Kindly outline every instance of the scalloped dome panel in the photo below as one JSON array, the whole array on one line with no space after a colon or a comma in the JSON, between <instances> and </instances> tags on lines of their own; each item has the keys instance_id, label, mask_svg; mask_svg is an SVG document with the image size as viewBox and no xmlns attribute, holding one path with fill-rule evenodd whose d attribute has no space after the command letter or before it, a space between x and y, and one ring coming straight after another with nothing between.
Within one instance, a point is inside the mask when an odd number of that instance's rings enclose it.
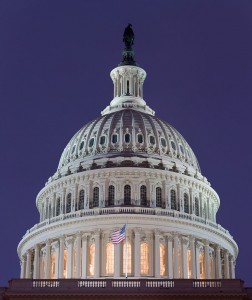
<instances>
[{"instance_id":1,"label":"scalloped dome panel","mask_svg":"<svg viewBox=\"0 0 252 300\"><path fill-rule=\"evenodd\" d=\"M196 171L200 172L200 168L197 159L188 143L178 131L170 125L154 116L138 111L131 109L123 109L118 111L102 116L92 121L79 130L70 141L64 150L58 166L59 171L64 166L71 168L71 163L75 162L84 158L96 158L102 155L102 158L120 156L137 156L158 158L175 158L179 160L184 164L193 167Z\"/></svg>"}]
</instances>

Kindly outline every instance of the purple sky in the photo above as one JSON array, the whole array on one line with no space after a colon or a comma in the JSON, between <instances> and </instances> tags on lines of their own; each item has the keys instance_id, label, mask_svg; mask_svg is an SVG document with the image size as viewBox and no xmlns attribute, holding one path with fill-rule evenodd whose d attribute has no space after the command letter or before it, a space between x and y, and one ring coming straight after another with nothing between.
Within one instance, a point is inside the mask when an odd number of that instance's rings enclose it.
<instances>
[{"instance_id":1,"label":"purple sky","mask_svg":"<svg viewBox=\"0 0 252 300\"><path fill-rule=\"evenodd\" d=\"M252 148L251 122L252 104L252 2L248 0L212 0L206 1L190 0L129 0L125 1L99 0L74 1L0 0L0 129L1 133L0 228L1 240L0 251L0 285L6 285L8 280L19 276L19 262L16 252L16 247L26 230L39 221L35 202L36 196L47 180L56 170L61 153L69 140L84 124L100 115L100 111L112 100L113 87L109 72L120 63L123 46L122 39L123 31L128 22L132 23L135 34L135 56L138 63L148 73L144 88L144 98L159 118L166 120L180 132L190 144L198 159L203 173L220 196L221 206L216 220L232 234L239 247L237 266L237 277L245 280L247 285L252 286L251 239L252 219L252 164L251 160Z\"/></svg>"}]
</instances>

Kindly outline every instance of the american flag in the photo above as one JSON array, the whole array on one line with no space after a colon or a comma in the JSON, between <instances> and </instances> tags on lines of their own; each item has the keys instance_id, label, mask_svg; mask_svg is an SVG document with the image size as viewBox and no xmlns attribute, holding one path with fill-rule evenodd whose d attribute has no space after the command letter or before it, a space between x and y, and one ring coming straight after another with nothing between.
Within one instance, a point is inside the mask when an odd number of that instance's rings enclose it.
<instances>
[{"instance_id":1,"label":"american flag","mask_svg":"<svg viewBox=\"0 0 252 300\"><path fill-rule=\"evenodd\" d=\"M126 223L121 229L116 231L112 233L112 238L111 236L112 243L117 244L124 240L126 236Z\"/></svg>"}]
</instances>

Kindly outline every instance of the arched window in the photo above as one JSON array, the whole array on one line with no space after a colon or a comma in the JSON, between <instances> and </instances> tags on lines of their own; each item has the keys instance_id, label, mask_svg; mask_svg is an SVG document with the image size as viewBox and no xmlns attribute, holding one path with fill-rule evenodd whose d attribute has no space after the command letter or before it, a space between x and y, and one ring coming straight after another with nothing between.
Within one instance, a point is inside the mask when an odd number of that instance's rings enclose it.
<instances>
[{"instance_id":1,"label":"arched window","mask_svg":"<svg viewBox=\"0 0 252 300\"><path fill-rule=\"evenodd\" d=\"M126 143L130 143L131 137L129 133L126 133L125 136L125 141Z\"/></svg>"},{"instance_id":2,"label":"arched window","mask_svg":"<svg viewBox=\"0 0 252 300\"><path fill-rule=\"evenodd\" d=\"M130 205L131 203L131 186L129 185L125 185L124 188L124 205Z\"/></svg>"},{"instance_id":3,"label":"arched window","mask_svg":"<svg viewBox=\"0 0 252 300\"><path fill-rule=\"evenodd\" d=\"M56 207L56 215L57 217L60 213L60 198L57 198Z\"/></svg>"},{"instance_id":4,"label":"arched window","mask_svg":"<svg viewBox=\"0 0 252 300\"><path fill-rule=\"evenodd\" d=\"M112 185L110 185L108 191L108 204L109 206L113 206L114 205L115 195L115 187Z\"/></svg>"},{"instance_id":5,"label":"arched window","mask_svg":"<svg viewBox=\"0 0 252 300\"><path fill-rule=\"evenodd\" d=\"M142 242L140 246L140 271L141 275L148 275L149 273L149 244L146 242Z\"/></svg>"},{"instance_id":6,"label":"arched window","mask_svg":"<svg viewBox=\"0 0 252 300\"><path fill-rule=\"evenodd\" d=\"M171 200L171 209L176 210L177 209L176 200L176 191L175 190L171 190L170 192Z\"/></svg>"},{"instance_id":7,"label":"arched window","mask_svg":"<svg viewBox=\"0 0 252 300\"><path fill-rule=\"evenodd\" d=\"M159 187L157 187L156 190L156 207L162 207L162 189Z\"/></svg>"},{"instance_id":8,"label":"arched window","mask_svg":"<svg viewBox=\"0 0 252 300\"><path fill-rule=\"evenodd\" d=\"M143 135L142 134L138 134L137 137L137 142L141 144L143 143Z\"/></svg>"},{"instance_id":9,"label":"arched window","mask_svg":"<svg viewBox=\"0 0 252 300\"><path fill-rule=\"evenodd\" d=\"M185 213L189 213L189 199L188 194L184 193L184 211Z\"/></svg>"},{"instance_id":10,"label":"arched window","mask_svg":"<svg viewBox=\"0 0 252 300\"><path fill-rule=\"evenodd\" d=\"M192 266L191 257L191 251L189 248L187 251L187 265L188 279L192 279L192 273L191 264Z\"/></svg>"},{"instance_id":11,"label":"arched window","mask_svg":"<svg viewBox=\"0 0 252 300\"><path fill-rule=\"evenodd\" d=\"M80 190L79 195L79 207L78 208L79 210L84 209L84 202L85 192L82 188L82 190Z\"/></svg>"},{"instance_id":12,"label":"arched window","mask_svg":"<svg viewBox=\"0 0 252 300\"><path fill-rule=\"evenodd\" d=\"M140 188L140 200L141 206L146 206L147 204L147 195L146 186L142 185Z\"/></svg>"},{"instance_id":13,"label":"arched window","mask_svg":"<svg viewBox=\"0 0 252 300\"><path fill-rule=\"evenodd\" d=\"M165 245L161 243L160 246L160 275L163 276L166 274L166 256Z\"/></svg>"},{"instance_id":14,"label":"arched window","mask_svg":"<svg viewBox=\"0 0 252 300\"><path fill-rule=\"evenodd\" d=\"M99 188L97 187L96 186L93 190L93 207L99 207Z\"/></svg>"},{"instance_id":15,"label":"arched window","mask_svg":"<svg viewBox=\"0 0 252 300\"><path fill-rule=\"evenodd\" d=\"M67 196L66 211L66 213L70 213L71 211L71 194L70 192Z\"/></svg>"},{"instance_id":16,"label":"arched window","mask_svg":"<svg viewBox=\"0 0 252 300\"><path fill-rule=\"evenodd\" d=\"M195 215L198 216L199 216L199 202L198 198L195 198Z\"/></svg>"},{"instance_id":17,"label":"arched window","mask_svg":"<svg viewBox=\"0 0 252 300\"><path fill-rule=\"evenodd\" d=\"M114 244L111 242L110 242L106 244L106 248L105 261L105 269L106 275L113 275L114 273Z\"/></svg>"},{"instance_id":18,"label":"arched window","mask_svg":"<svg viewBox=\"0 0 252 300\"><path fill-rule=\"evenodd\" d=\"M95 258L95 245L93 242L89 247L89 260L88 275L90 276L94 276L94 272Z\"/></svg>"},{"instance_id":19,"label":"arched window","mask_svg":"<svg viewBox=\"0 0 252 300\"><path fill-rule=\"evenodd\" d=\"M127 275L132 274L132 249L131 244L128 240L127 245L127 249L126 246L126 242L124 239L123 246L123 274L126 274L126 267L127 269Z\"/></svg>"}]
</instances>

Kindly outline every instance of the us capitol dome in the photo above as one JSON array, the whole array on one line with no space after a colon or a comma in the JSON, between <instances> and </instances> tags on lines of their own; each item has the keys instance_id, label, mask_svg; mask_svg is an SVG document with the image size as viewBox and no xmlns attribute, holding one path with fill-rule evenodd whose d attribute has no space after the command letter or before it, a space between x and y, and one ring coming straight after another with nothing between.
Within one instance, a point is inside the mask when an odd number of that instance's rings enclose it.
<instances>
[{"instance_id":1,"label":"us capitol dome","mask_svg":"<svg viewBox=\"0 0 252 300\"><path fill-rule=\"evenodd\" d=\"M235 263L238 252L238 247L229 232L216 222L216 215L220 205L219 196L202 174L195 154L183 136L171 125L155 116L155 112L147 105L143 97L143 84L147 73L135 63L133 47L134 34L129 24L124 33L124 47L122 62L110 72L114 87L114 98L102 112L101 116L85 125L75 134L64 149L56 172L49 179L37 196L36 203L40 216L39 222L26 232L18 246L18 253L21 264L21 278L46 279L75 278L122 278L126 276L134 278L208 279L235 278ZM112 242L112 234L126 224L126 239L116 245Z\"/></svg>"}]
</instances>

